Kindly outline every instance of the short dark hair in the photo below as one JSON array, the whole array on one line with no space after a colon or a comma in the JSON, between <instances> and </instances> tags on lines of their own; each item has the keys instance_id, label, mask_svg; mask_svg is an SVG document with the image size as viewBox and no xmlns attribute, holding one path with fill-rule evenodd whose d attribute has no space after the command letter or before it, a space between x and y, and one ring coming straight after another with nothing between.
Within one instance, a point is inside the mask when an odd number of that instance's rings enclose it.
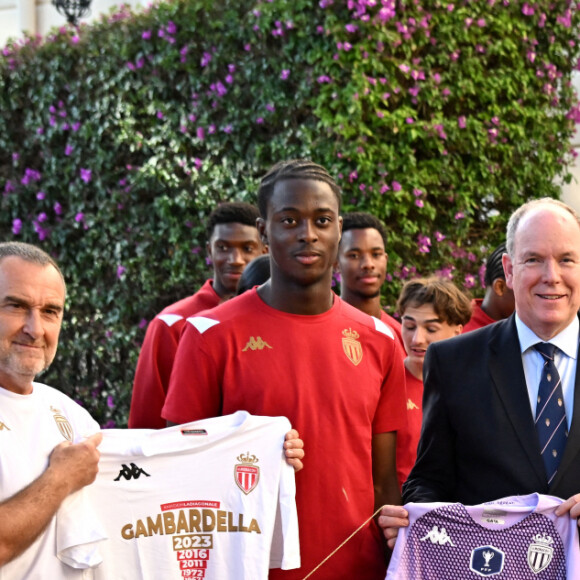
<instances>
[{"instance_id":1,"label":"short dark hair","mask_svg":"<svg viewBox=\"0 0 580 580\"><path fill-rule=\"evenodd\" d=\"M380 234L386 248L387 242L387 236L386 229L382 221L373 215L365 212L351 212L343 215L343 222L342 231L343 235L347 231L353 229L370 229L368 228L376 229Z\"/></svg>"},{"instance_id":2,"label":"short dark hair","mask_svg":"<svg viewBox=\"0 0 580 580\"><path fill-rule=\"evenodd\" d=\"M206 230L207 241L209 241L213 233L215 226L219 224L237 223L254 227L257 227L256 221L259 216L259 212L256 206L248 203L240 202L224 202L217 206L209 215Z\"/></svg>"},{"instance_id":3,"label":"short dark hair","mask_svg":"<svg viewBox=\"0 0 580 580\"><path fill-rule=\"evenodd\" d=\"M50 265L54 267L62 279L64 285L65 281L62 272L54 259L47 253L43 250L33 245L27 243L12 241L0 242L0 262L5 258L13 256L21 259L27 262L39 265L45 267Z\"/></svg>"},{"instance_id":4,"label":"short dark hair","mask_svg":"<svg viewBox=\"0 0 580 580\"><path fill-rule=\"evenodd\" d=\"M270 257L268 254L264 254L255 258L248 263L243 272L238 282L237 294L240 295L249 290L255 286L260 285L267 281L270 277L271 273L270 264Z\"/></svg>"},{"instance_id":5,"label":"short dark hair","mask_svg":"<svg viewBox=\"0 0 580 580\"><path fill-rule=\"evenodd\" d=\"M506 243L504 242L499 245L490 255L486 261L486 265L484 281L487 288L491 287L494 281L499 278L505 280L505 273L503 268L502 259L503 254L506 253Z\"/></svg>"},{"instance_id":6,"label":"short dark hair","mask_svg":"<svg viewBox=\"0 0 580 580\"><path fill-rule=\"evenodd\" d=\"M439 318L451 325L465 325L471 319L472 309L470 300L452 281L446 278L434 277L409 280L403 287L397 303L397 311L402 316L408 307L419 306L426 304L432 304L435 312Z\"/></svg>"},{"instance_id":7,"label":"short dark hair","mask_svg":"<svg viewBox=\"0 0 580 580\"><path fill-rule=\"evenodd\" d=\"M290 179L299 179L320 181L328 184L337 198L339 208L339 212L342 201L341 189L325 168L307 159L293 159L276 163L266 174L261 181L258 192L258 205L261 216L265 219L267 215L268 202L272 195L275 187L278 182Z\"/></svg>"}]
</instances>

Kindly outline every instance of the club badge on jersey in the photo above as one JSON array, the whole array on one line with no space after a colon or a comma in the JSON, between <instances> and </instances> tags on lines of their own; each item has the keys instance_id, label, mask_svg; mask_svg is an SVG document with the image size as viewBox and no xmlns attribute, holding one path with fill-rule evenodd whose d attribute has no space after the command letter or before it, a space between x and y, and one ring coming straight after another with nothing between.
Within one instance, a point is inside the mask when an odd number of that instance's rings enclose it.
<instances>
[{"instance_id":1,"label":"club badge on jersey","mask_svg":"<svg viewBox=\"0 0 580 580\"><path fill-rule=\"evenodd\" d=\"M71 425L67 418L62 414L60 410L55 408L51 406L50 409L53 414L54 419L59 430L63 437L70 442L73 442L74 437L74 433Z\"/></svg>"},{"instance_id":2,"label":"club badge on jersey","mask_svg":"<svg viewBox=\"0 0 580 580\"><path fill-rule=\"evenodd\" d=\"M255 455L251 455L248 451L245 456L243 453L236 458L240 463L234 466L235 481L238 486L246 495L253 491L258 485L260 473L260 468L254 464L260 460Z\"/></svg>"}]
</instances>

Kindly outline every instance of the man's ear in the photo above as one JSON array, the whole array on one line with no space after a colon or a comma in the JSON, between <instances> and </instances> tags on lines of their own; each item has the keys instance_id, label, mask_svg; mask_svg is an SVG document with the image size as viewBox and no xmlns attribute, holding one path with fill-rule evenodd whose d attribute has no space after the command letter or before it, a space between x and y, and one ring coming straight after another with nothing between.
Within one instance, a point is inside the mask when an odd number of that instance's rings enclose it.
<instances>
[{"instance_id":1,"label":"man's ear","mask_svg":"<svg viewBox=\"0 0 580 580\"><path fill-rule=\"evenodd\" d=\"M261 217L260 217L256 219L256 224L261 240L265 247L266 246L268 245L268 240L266 232L266 224L265 220Z\"/></svg>"},{"instance_id":2,"label":"man's ear","mask_svg":"<svg viewBox=\"0 0 580 580\"><path fill-rule=\"evenodd\" d=\"M511 259L507 253L502 254L502 263L504 271L506 278L506 284L508 288L513 289L513 264Z\"/></svg>"},{"instance_id":3,"label":"man's ear","mask_svg":"<svg viewBox=\"0 0 580 580\"><path fill-rule=\"evenodd\" d=\"M492 288L496 295L500 296L501 298L507 289L507 286L506 281L501 278L498 278L493 281Z\"/></svg>"}]
</instances>

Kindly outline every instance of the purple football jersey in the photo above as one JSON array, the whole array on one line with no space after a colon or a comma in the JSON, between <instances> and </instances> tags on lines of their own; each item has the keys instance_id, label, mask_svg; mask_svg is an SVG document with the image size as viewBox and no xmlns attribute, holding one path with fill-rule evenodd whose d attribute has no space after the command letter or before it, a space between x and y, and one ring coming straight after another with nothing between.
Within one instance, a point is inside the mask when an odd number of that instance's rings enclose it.
<instances>
[{"instance_id":1,"label":"purple football jersey","mask_svg":"<svg viewBox=\"0 0 580 580\"><path fill-rule=\"evenodd\" d=\"M387 574L387 580L464 580L490 577L499 580L553 580L580 579L580 552L577 522L568 515L557 517L554 512L562 500L551 496L532 494L524 496L513 496L474 506L466 506L456 503L410 503L405 506L409 513L410 526L401 528Z\"/></svg>"}]
</instances>

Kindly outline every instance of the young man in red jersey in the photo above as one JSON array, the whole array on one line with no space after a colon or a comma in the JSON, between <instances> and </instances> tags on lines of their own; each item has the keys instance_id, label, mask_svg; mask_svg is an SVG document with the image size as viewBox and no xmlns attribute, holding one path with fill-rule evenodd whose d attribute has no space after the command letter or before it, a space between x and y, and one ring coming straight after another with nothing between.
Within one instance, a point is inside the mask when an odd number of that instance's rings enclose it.
<instances>
[{"instance_id":1,"label":"young man in red jersey","mask_svg":"<svg viewBox=\"0 0 580 580\"><path fill-rule=\"evenodd\" d=\"M386 250L387 237L384 225L378 218L370 214L361 212L343 214L343 231L338 253L338 267L341 277L341 298L362 311L381 320L394 330L402 347L401 323L391 316L382 308L380 290L386 278L388 257ZM400 350L403 357L404 351Z\"/></svg>"},{"instance_id":2,"label":"young man in red jersey","mask_svg":"<svg viewBox=\"0 0 580 580\"><path fill-rule=\"evenodd\" d=\"M261 181L258 197L261 216L258 226L263 242L270 247L271 277L266 283L227 303L188 320L179 345L163 415L172 424L245 410L257 415L286 415L305 441L309 458L307 466L296 479L302 566L297 570L271 570L270 579L302 579L375 512L376 507L400 499L395 466L396 433L405 423L404 367L392 331L378 319L372 318L338 298L331 290L332 275L341 234L340 189L325 169L308 160L293 160L276 164ZM318 579L349 578L384 579L386 568L381 539L374 522L370 522L317 571Z\"/></svg>"},{"instance_id":3,"label":"young man in red jersey","mask_svg":"<svg viewBox=\"0 0 580 580\"><path fill-rule=\"evenodd\" d=\"M249 203L222 203L211 213L208 220L206 249L213 266L213 278L207 280L198 292L167 307L149 324L138 362L134 382L129 419L129 428L163 428L167 424L161 416L179 338L186 319L201 311L214 307L236 295L238 282L247 264L254 258L266 252L256 228L256 221L259 216L258 209Z\"/></svg>"}]
</instances>

